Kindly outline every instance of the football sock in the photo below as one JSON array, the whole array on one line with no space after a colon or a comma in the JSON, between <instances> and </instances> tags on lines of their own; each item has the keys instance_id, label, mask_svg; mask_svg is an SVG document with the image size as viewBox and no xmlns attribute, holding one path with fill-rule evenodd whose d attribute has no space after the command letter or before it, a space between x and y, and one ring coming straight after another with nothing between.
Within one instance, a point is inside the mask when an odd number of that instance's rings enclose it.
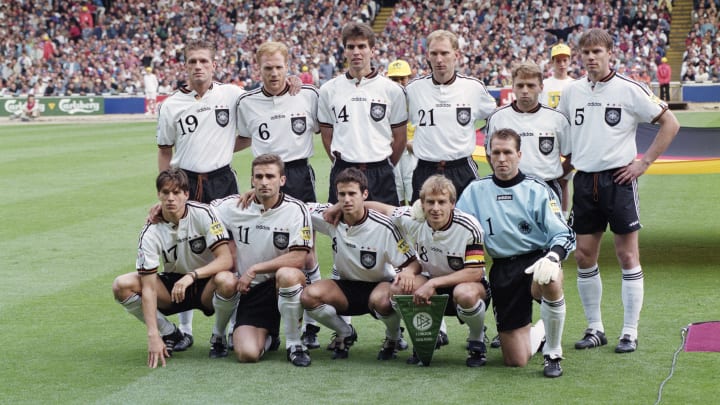
<instances>
[{"instance_id":1,"label":"football sock","mask_svg":"<svg viewBox=\"0 0 720 405\"><path fill-rule=\"evenodd\" d=\"M179 329L185 334L192 335L193 310L188 310L178 314L179 325Z\"/></svg>"},{"instance_id":2,"label":"football sock","mask_svg":"<svg viewBox=\"0 0 720 405\"><path fill-rule=\"evenodd\" d=\"M231 298L225 298L219 295L217 291L213 294L212 303L215 310L215 322L212 331L213 335L223 336L224 335L231 317L240 299L240 293L235 293Z\"/></svg>"},{"instance_id":3,"label":"football sock","mask_svg":"<svg viewBox=\"0 0 720 405\"><path fill-rule=\"evenodd\" d=\"M321 276L319 264L316 264L314 268L309 270L305 270L306 280L307 286L317 281L321 280ZM304 311L303 322L303 326L310 324L317 325L317 322L311 316L308 311Z\"/></svg>"},{"instance_id":4,"label":"football sock","mask_svg":"<svg viewBox=\"0 0 720 405\"><path fill-rule=\"evenodd\" d=\"M440 331L441 331L447 334L447 326L443 316L443 319L441 320Z\"/></svg>"},{"instance_id":5,"label":"football sock","mask_svg":"<svg viewBox=\"0 0 720 405\"><path fill-rule=\"evenodd\" d=\"M535 325L531 327L529 337L530 341L530 345L531 351L530 356L537 352L543 339L545 336L545 331L544 322L541 318Z\"/></svg>"},{"instance_id":6,"label":"football sock","mask_svg":"<svg viewBox=\"0 0 720 405\"><path fill-rule=\"evenodd\" d=\"M586 319L588 323L588 327L599 331L604 332L601 314L602 283L598 265L585 269L577 268L577 285L579 294L584 310Z\"/></svg>"},{"instance_id":7,"label":"football sock","mask_svg":"<svg viewBox=\"0 0 720 405\"><path fill-rule=\"evenodd\" d=\"M336 310L332 305L323 304L308 311L313 317L315 319L323 325L335 331L339 337L346 337L351 335L352 330L348 323L345 322L342 317L338 316Z\"/></svg>"},{"instance_id":8,"label":"football sock","mask_svg":"<svg viewBox=\"0 0 720 405\"><path fill-rule=\"evenodd\" d=\"M300 297L304 287L300 283L289 287L282 287L278 289L278 308L280 312L286 339L286 348L302 344L300 337L300 322L303 315L303 308L300 301Z\"/></svg>"},{"instance_id":9,"label":"football sock","mask_svg":"<svg viewBox=\"0 0 720 405\"><path fill-rule=\"evenodd\" d=\"M398 313L394 311L388 315L382 315L375 311L374 312L377 318L378 319L385 324L386 328L385 334L388 339L397 341L400 337L400 325L401 321L400 317Z\"/></svg>"},{"instance_id":10,"label":"football sock","mask_svg":"<svg viewBox=\"0 0 720 405\"><path fill-rule=\"evenodd\" d=\"M457 316L468 325L469 330L468 339L470 341L482 341L484 332L485 308L485 303L481 298L474 307L468 308L463 308L458 305L456 307Z\"/></svg>"},{"instance_id":11,"label":"football sock","mask_svg":"<svg viewBox=\"0 0 720 405\"><path fill-rule=\"evenodd\" d=\"M142 309L142 303L140 295L134 294L125 300L119 303L124 307L127 312L135 317L144 323L144 315Z\"/></svg>"},{"instance_id":12,"label":"football sock","mask_svg":"<svg viewBox=\"0 0 720 405\"><path fill-rule=\"evenodd\" d=\"M540 308L540 313L544 323L546 340L543 350L543 355L549 355L554 358L562 357L562 349L561 344L566 312L566 307L564 297L554 301L550 301L543 298Z\"/></svg>"},{"instance_id":13,"label":"football sock","mask_svg":"<svg viewBox=\"0 0 720 405\"><path fill-rule=\"evenodd\" d=\"M637 338L639 318L643 303L644 289L644 277L641 266L630 269L622 269L622 282L621 291L624 310L624 322L622 331L622 335L629 334L633 339Z\"/></svg>"}]
</instances>

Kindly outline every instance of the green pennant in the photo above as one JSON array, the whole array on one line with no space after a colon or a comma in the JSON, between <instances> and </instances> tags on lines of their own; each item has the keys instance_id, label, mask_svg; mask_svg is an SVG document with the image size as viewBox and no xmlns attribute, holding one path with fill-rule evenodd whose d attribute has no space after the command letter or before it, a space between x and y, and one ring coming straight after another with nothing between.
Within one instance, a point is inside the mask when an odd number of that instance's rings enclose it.
<instances>
[{"instance_id":1,"label":"green pennant","mask_svg":"<svg viewBox=\"0 0 720 405\"><path fill-rule=\"evenodd\" d=\"M415 351L423 366L429 366L431 362L435 349L436 341L449 296L447 294L431 296L431 305L419 305L413 304L413 295L395 295L394 299L397 305L397 308L404 321Z\"/></svg>"}]
</instances>

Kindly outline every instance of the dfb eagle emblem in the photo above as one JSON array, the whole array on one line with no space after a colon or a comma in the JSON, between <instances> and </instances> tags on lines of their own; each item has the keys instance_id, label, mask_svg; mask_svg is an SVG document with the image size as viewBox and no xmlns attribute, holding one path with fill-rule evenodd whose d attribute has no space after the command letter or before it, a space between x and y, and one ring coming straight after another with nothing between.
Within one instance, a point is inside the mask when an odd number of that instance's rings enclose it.
<instances>
[{"instance_id":1,"label":"dfb eagle emblem","mask_svg":"<svg viewBox=\"0 0 720 405\"><path fill-rule=\"evenodd\" d=\"M463 126L467 125L471 120L471 109L468 107L458 107L456 110L456 118L458 123Z\"/></svg>"},{"instance_id":2,"label":"dfb eagle emblem","mask_svg":"<svg viewBox=\"0 0 720 405\"><path fill-rule=\"evenodd\" d=\"M452 256L447 256L447 261L450 268L455 271L462 269L464 266L464 262L462 257Z\"/></svg>"},{"instance_id":3,"label":"dfb eagle emblem","mask_svg":"<svg viewBox=\"0 0 720 405\"><path fill-rule=\"evenodd\" d=\"M370 114L372 119L377 122L381 121L385 116L387 107L386 104L378 103L371 103Z\"/></svg>"},{"instance_id":4,"label":"dfb eagle emblem","mask_svg":"<svg viewBox=\"0 0 720 405\"><path fill-rule=\"evenodd\" d=\"M360 261L363 267L367 269L371 269L375 266L376 262L376 252L366 251L361 251L360 254Z\"/></svg>"},{"instance_id":5,"label":"dfb eagle emblem","mask_svg":"<svg viewBox=\"0 0 720 405\"><path fill-rule=\"evenodd\" d=\"M189 243L192 252L196 254L201 254L206 248L206 243L204 237L198 237L198 238L190 240Z\"/></svg>"},{"instance_id":6,"label":"dfb eagle emblem","mask_svg":"<svg viewBox=\"0 0 720 405\"><path fill-rule=\"evenodd\" d=\"M613 107L607 107L605 110L605 121L609 126L614 127L620 122L621 118L621 109Z\"/></svg>"},{"instance_id":7,"label":"dfb eagle emblem","mask_svg":"<svg viewBox=\"0 0 720 405\"><path fill-rule=\"evenodd\" d=\"M552 137L545 137L541 136L540 138L539 136L539 148L540 152L544 155L549 155L552 151L554 147L554 138Z\"/></svg>"},{"instance_id":8,"label":"dfb eagle emblem","mask_svg":"<svg viewBox=\"0 0 720 405\"><path fill-rule=\"evenodd\" d=\"M228 125L229 121L229 109L225 108L221 108L223 109L215 109L215 115L217 124L221 126L221 127L225 127Z\"/></svg>"},{"instance_id":9,"label":"dfb eagle emblem","mask_svg":"<svg viewBox=\"0 0 720 405\"><path fill-rule=\"evenodd\" d=\"M295 117L291 118L291 127L293 132L298 135L302 135L306 130L306 117Z\"/></svg>"},{"instance_id":10,"label":"dfb eagle emblem","mask_svg":"<svg viewBox=\"0 0 720 405\"><path fill-rule=\"evenodd\" d=\"M530 233L532 231L532 227L528 222L524 221L522 221L522 222L518 224L518 228L521 233L526 235Z\"/></svg>"},{"instance_id":11,"label":"dfb eagle emblem","mask_svg":"<svg viewBox=\"0 0 720 405\"><path fill-rule=\"evenodd\" d=\"M287 248L289 244L289 233L287 232L274 232L273 235L273 243L276 248L282 250Z\"/></svg>"}]
</instances>

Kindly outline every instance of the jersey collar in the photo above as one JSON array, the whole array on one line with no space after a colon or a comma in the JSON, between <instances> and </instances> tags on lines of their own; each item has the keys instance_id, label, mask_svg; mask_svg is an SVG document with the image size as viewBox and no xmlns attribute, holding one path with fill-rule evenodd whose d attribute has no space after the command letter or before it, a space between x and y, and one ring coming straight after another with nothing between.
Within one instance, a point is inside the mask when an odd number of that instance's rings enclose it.
<instances>
[{"instance_id":1,"label":"jersey collar","mask_svg":"<svg viewBox=\"0 0 720 405\"><path fill-rule=\"evenodd\" d=\"M348 227L353 227L358 226L364 223L367 219L369 215L369 210L366 208L364 208L364 212L363 216L360 220L353 224L352 225L345 223ZM344 218L343 221L344 223Z\"/></svg>"},{"instance_id":2,"label":"jersey collar","mask_svg":"<svg viewBox=\"0 0 720 405\"><path fill-rule=\"evenodd\" d=\"M609 81L616 75L616 71L612 69L611 69L609 73L604 77L599 80L598 83L604 83ZM589 83L593 84L588 75L587 78L587 79Z\"/></svg>"},{"instance_id":3,"label":"jersey collar","mask_svg":"<svg viewBox=\"0 0 720 405\"><path fill-rule=\"evenodd\" d=\"M512 109L517 112L520 113L526 113L531 114L529 113L534 113L538 112L541 108L540 102L539 104L538 102L537 106L529 111L525 112L526 111L521 111L517 106L517 101L513 101L511 104Z\"/></svg>"},{"instance_id":4,"label":"jersey collar","mask_svg":"<svg viewBox=\"0 0 720 405\"><path fill-rule=\"evenodd\" d=\"M509 180L502 180L498 178L493 174L492 178L494 183L499 187L503 188L507 188L512 187L520 183L526 178L525 174L519 171L517 175L513 178Z\"/></svg>"},{"instance_id":5,"label":"jersey collar","mask_svg":"<svg viewBox=\"0 0 720 405\"><path fill-rule=\"evenodd\" d=\"M279 94L275 95L272 94L267 91L266 90L264 86L262 88L262 93L267 97L277 97L282 96L289 92L289 86L287 83L286 85L282 91Z\"/></svg>"},{"instance_id":6,"label":"jersey collar","mask_svg":"<svg viewBox=\"0 0 720 405\"><path fill-rule=\"evenodd\" d=\"M452 223L453 223L454 215L455 215L454 210L450 213L450 216L448 222L442 227L436 231L433 232L439 232L446 231L450 228Z\"/></svg>"},{"instance_id":7,"label":"jersey collar","mask_svg":"<svg viewBox=\"0 0 720 405\"><path fill-rule=\"evenodd\" d=\"M431 76L433 85L449 85L453 84L457 77L457 73L453 73L451 79L444 83L438 82L432 74Z\"/></svg>"},{"instance_id":8,"label":"jersey collar","mask_svg":"<svg viewBox=\"0 0 720 405\"><path fill-rule=\"evenodd\" d=\"M379 76L378 75L379 71L376 68L372 67L371 70L371 72L362 78L369 79ZM345 73L345 75L346 79L351 80L356 80L355 78L350 75L349 71Z\"/></svg>"}]
</instances>

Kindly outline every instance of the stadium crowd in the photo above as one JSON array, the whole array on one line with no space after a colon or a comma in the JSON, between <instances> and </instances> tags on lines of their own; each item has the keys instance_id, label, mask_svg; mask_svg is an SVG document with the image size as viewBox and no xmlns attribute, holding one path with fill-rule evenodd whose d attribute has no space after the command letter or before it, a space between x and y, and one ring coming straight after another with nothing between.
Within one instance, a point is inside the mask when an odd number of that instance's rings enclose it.
<instances>
[{"instance_id":1,"label":"stadium crowd","mask_svg":"<svg viewBox=\"0 0 720 405\"><path fill-rule=\"evenodd\" d=\"M149 66L159 79L161 94L170 92L184 81L180 63L185 40L203 37L215 42L218 48L217 81L235 83L249 90L259 85L258 72L253 69L252 56L256 47L267 39L283 42L290 46L290 72L299 75L304 71L310 74L314 83L319 86L343 70L343 49L336 34L339 27L350 21L372 22L380 8L380 1L304 0L267 0L254 2L206 0L161 0L153 3L134 0L53 1L37 2L14 0L0 5L0 95L34 94L43 96L76 94L125 93L143 93L143 77ZM586 28L600 27L613 32L619 50L615 63L618 70L645 82L655 81L657 67L668 43L670 19L666 1L621 1L603 0L562 2L558 1L480 0L397 1L376 51L376 63L384 68L395 58L407 59L416 73L427 73L425 36L434 29L444 28L459 34L463 57L460 68L463 73L480 78L489 86L509 86L512 62L530 60L545 68L549 60L549 48L561 37L573 47ZM718 29L716 1L698 2L693 15L694 26L686 41L687 51L681 74L689 81L717 81L720 77L720 33ZM570 65L575 78L583 73L577 54Z\"/></svg>"}]
</instances>

